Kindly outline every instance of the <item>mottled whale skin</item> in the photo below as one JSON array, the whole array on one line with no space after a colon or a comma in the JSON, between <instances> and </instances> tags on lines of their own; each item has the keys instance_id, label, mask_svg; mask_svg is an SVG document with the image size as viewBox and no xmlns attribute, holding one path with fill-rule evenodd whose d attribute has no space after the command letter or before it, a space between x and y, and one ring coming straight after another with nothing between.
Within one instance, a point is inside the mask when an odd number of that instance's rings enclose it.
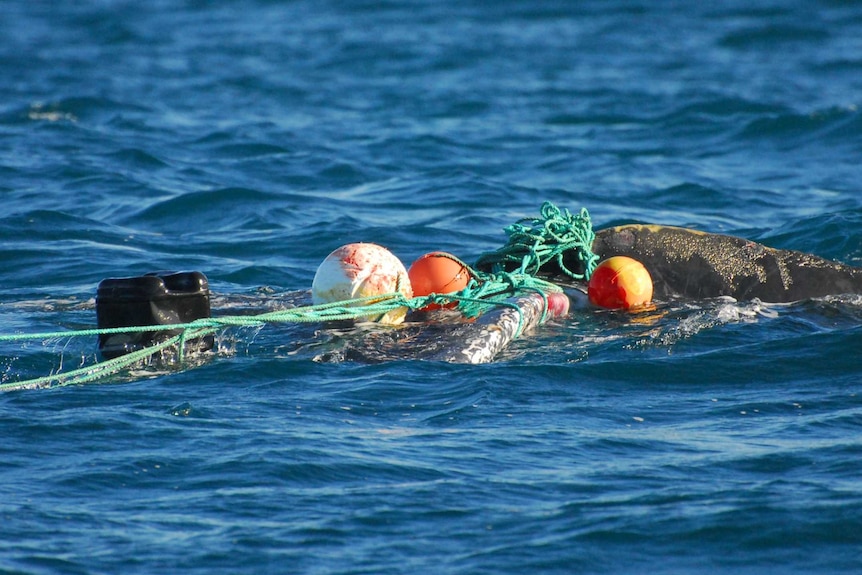
<instances>
[{"instance_id":1,"label":"mottled whale skin","mask_svg":"<svg viewBox=\"0 0 862 575\"><path fill-rule=\"evenodd\" d=\"M659 299L682 297L699 299L723 296L730 296L739 300L759 299L765 302L789 302L831 295L862 293L862 269L802 252L775 249L743 238L670 226L631 224L597 230L593 250L601 260L617 255L629 256L642 262L650 273L654 283L654 296ZM564 255L564 266L580 274L584 267L573 252ZM560 273L559 266L550 262L542 270L554 276Z\"/></svg>"}]
</instances>

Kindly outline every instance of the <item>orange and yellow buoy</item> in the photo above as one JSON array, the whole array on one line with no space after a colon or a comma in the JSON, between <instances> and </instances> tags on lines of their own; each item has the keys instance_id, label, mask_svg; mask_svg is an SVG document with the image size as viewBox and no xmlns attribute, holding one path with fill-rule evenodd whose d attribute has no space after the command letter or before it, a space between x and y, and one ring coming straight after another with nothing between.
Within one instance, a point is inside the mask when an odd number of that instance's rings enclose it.
<instances>
[{"instance_id":1,"label":"orange and yellow buoy","mask_svg":"<svg viewBox=\"0 0 862 575\"><path fill-rule=\"evenodd\" d=\"M614 256L601 262L594 271L588 283L588 297L593 304L604 308L615 309L627 309L640 307L650 303L653 293L653 284L649 273L641 262L626 256Z\"/></svg>"},{"instance_id":2,"label":"orange and yellow buoy","mask_svg":"<svg viewBox=\"0 0 862 575\"><path fill-rule=\"evenodd\" d=\"M411 264L408 273L413 290L414 296L426 296L432 294L447 294L460 291L468 285L472 276L468 267L456 257L445 252L437 251L422 255ZM427 311L441 308L436 304L432 304L422 309ZM450 304L445 307L453 307L455 304Z\"/></svg>"}]
</instances>

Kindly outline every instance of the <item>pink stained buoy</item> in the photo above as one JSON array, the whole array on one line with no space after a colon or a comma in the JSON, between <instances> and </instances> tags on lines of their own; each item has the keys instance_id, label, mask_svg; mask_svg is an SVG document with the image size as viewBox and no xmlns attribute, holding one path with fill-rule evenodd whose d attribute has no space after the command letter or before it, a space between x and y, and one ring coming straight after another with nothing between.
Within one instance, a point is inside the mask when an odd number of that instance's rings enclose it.
<instances>
[{"instance_id":1,"label":"pink stained buoy","mask_svg":"<svg viewBox=\"0 0 862 575\"><path fill-rule=\"evenodd\" d=\"M384 247L371 243L351 243L338 248L328 255L317 269L312 285L312 298L314 304L330 303L398 292L410 299L413 295L407 271L401 261ZM380 323L394 325L403 322L408 308L400 307L381 316L366 318Z\"/></svg>"},{"instance_id":2,"label":"pink stained buoy","mask_svg":"<svg viewBox=\"0 0 862 575\"><path fill-rule=\"evenodd\" d=\"M570 299L565 293L559 292L552 292L547 294L547 312L550 318L560 318L566 316L570 309Z\"/></svg>"}]
</instances>

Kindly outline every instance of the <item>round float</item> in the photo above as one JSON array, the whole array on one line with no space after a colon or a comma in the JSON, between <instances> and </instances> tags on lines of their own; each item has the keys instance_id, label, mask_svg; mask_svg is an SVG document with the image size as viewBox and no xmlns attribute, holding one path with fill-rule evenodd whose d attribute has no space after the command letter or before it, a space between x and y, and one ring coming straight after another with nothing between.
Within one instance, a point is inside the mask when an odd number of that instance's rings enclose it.
<instances>
[{"instance_id":1,"label":"round float","mask_svg":"<svg viewBox=\"0 0 862 575\"><path fill-rule=\"evenodd\" d=\"M641 262L626 256L614 256L600 263L593 272L588 284L588 295L591 302L600 307L612 309L627 309L639 307L650 303L653 293L653 284L649 273Z\"/></svg>"},{"instance_id":2,"label":"round float","mask_svg":"<svg viewBox=\"0 0 862 575\"><path fill-rule=\"evenodd\" d=\"M463 290L469 283L472 277L469 268L454 255L444 252L437 251L422 255L412 263L408 271L414 296L426 296L432 294L449 294ZM441 305L431 304L421 309L426 310L440 309ZM445 307L454 307L454 303L445 305Z\"/></svg>"},{"instance_id":3,"label":"round float","mask_svg":"<svg viewBox=\"0 0 862 575\"><path fill-rule=\"evenodd\" d=\"M312 285L312 298L314 304L330 303L399 292L407 298L413 297L411 283L406 269L400 260L384 247L371 243L352 243L340 247L329 254L317 269ZM407 312L406 306L389 311L382 316L366 318L380 323L394 325L402 322Z\"/></svg>"}]
</instances>

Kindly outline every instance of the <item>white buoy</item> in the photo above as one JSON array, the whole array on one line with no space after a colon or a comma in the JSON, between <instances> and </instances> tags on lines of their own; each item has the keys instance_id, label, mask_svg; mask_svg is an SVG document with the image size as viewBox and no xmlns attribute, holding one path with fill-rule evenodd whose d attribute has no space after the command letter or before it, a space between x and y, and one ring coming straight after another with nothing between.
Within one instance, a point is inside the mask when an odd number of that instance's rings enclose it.
<instances>
[{"instance_id":1,"label":"white buoy","mask_svg":"<svg viewBox=\"0 0 862 575\"><path fill-rule=\"evenodd\" d=\"M312 286L312 298L314 304L322 304L393 293L398 291L408 298L413 296L411 285L406 268L401 261L385 248L372 243L352 243L340 247L329 254L317 269ZM401 307L390 311L380 317L372 317L366 318L380 323L394 325L403 322L408 308Z\"/></svg>"}]
</instances>

